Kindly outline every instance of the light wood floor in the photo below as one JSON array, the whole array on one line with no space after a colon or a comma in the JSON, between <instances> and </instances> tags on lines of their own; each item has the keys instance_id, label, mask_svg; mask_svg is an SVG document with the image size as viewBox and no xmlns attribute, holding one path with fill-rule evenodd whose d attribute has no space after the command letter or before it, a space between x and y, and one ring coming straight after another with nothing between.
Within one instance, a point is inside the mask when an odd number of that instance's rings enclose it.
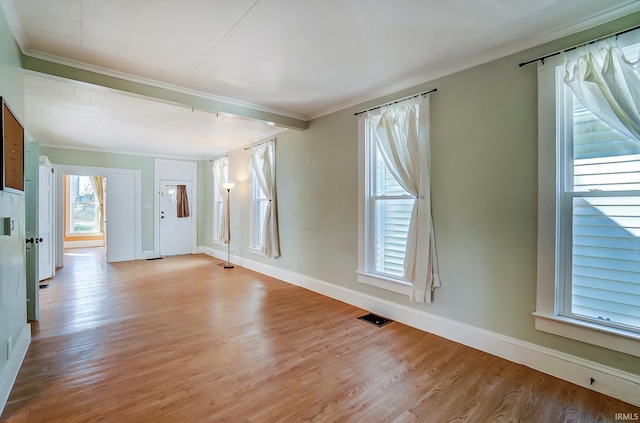
<instances>
[{"instance_id":1,"label":"light wood floor","mask_svg":"<svg viewBox=\"0 0 640 423\"><path fill-rule=\"evenodd\" d=\"M0 421L23 422L286 422L489 422L493 421L550 422L576 422L615 421L615 412L639 412L639 408L504 360L394 322L381 329L358 320L362 310L239 267L227 271L209 256L197 255L107 265L96 250L73 250L66 258L66 265L41 293L41 322L33 326L33 341Z\"/></svg>"}]
</instances>

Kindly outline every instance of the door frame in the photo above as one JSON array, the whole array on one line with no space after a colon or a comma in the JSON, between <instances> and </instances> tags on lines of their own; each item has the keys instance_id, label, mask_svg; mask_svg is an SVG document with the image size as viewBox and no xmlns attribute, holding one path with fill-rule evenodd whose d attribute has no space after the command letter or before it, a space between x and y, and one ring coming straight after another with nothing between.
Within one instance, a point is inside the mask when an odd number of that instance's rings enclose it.
<instances>
[{"instance_id":1,"label":"door frame","mask_svg":"<svg viewBox=\"0 0 640 423\"><path fill-rule=\"evenodd\" d=\"M154 159L154 188L155 192L154 199L154 257L160 257L160 206L161 184L161 180L180 181L189 182L191 185L191 194L192 198L189 199L189 204L191 220L191 253L195 255L198 251L197 228L198 192L197 180L198 164L196 161L184 161L176 160Z\"/></svg>"},{"instance_id":2,"label":"door frame","mask_svg":"<svg viewBox=\"0 0 640 423\"><path fill-rule=\"evenodd\" d=\"M50 246L50 253L49 258L52 267L51 274L46 277L49 278L54 277L56 272L57 230L57 208L56 204L57 194L57 174L55 168L49 163L39 165L39 187L38 192L40 201L41 198L42 186L41 172L44 167L49 170L46 172L51 174L51 185L49 195L51 200L50 205L53 210L50 210L52 222L51 223ZM40 225L40 219L43 207L42 203L38 201L38 236L42 235L42 228ZM38 275L39 282L44 280L40 274L43 256L39 250L39 256L37 265L39 270Z\"/></svg>"},{"instance_id":3,"label":"door frame","mask_svg":"<svg viewBox=\"0 0 640 423\"><path fill-rule=\"evenodd\" d=\"M105 168L101 167L70 165L64 165L52 164L56 172L56 196L55 200L57 217L56 222L56 267L63 267L64 255L64 229L63 225L64 213L64 208L63 179L66 174L85 176L102 176L107 178L107 190L104 195L108 195L109 186L108 181L110 175L126 175L133 176L135 180L134 194L135 202L134 230L135 240L135 260L142 259L142 194L141 190L142 180L142 171L138 169ZM107 208L105 206L105 221L109 219ZM105 238L108 243L108 238L105 233Z\"/></svg>"}]
</instances>

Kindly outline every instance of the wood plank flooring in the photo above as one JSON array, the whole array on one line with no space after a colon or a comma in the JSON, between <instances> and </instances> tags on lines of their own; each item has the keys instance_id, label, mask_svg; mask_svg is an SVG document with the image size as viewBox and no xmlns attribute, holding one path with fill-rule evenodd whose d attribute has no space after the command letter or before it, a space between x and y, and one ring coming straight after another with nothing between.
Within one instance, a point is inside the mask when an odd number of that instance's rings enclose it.
<instances>
[{"instance_id":1,"label":"wood plank flooring","mask_svg":"<svg viewBox=\"0 0 640 423\"><path fill-rule=\"evenodd\" d=\"M67 251L66 265L41 293L41 321L33 326L31 346L0 421L17 422L381 422L615 422L615 412L636 413L639 408L493 356L395 322L380 329L357 319L365 311L239 267L225 271L212 257L199 255L165 258L161 260L106 264L103 256L92 249Z\"/></svg>"}]
</instances>

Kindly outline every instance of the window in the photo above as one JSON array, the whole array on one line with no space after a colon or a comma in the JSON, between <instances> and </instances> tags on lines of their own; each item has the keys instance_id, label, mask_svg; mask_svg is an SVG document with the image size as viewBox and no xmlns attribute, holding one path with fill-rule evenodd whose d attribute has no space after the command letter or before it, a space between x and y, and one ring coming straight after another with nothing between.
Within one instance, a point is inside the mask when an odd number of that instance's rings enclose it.
<instances>
[{"instance_id":1,"label":"window","mask_svg":"<svg viewBox=\"0 0 640 423\"><path fill-rule=\"evenodd\" d=\"M430 302L433 289L439 285L431 221L428 159L429 155L429 98L422 94L359 116L359 238L358 281L380 288L408 295L413 301Z\"/></svg>"},{"instance_id":2,"label":"window","mask_svg":"<svg viewBox=\"0 0 640 423\"><path fill-rule=\"evenodd\" d=\"M257 180L257 176L253 173L252 178L252 193L251 216L251 231L250 248L257 250L261 250L263 243L263 229L265 218L265 212L269 201Z\"/></svg>"},{"instance_id":3,"label":"window","mask_svg":"<svg viewBox=\"0 0 640 423\"><path fill-rule=\"evenodd\" d=\"M273 258L280 257L279 237L277 215L276 186L275 147L275 138L250 148L250 160L249 169L252 175L251 205L250 252Z\"/></svg>"},{"instance_id":4,"label":"window","mask_svg":"<svg viewBox=\"0 0 640 423\"><path fill-rule=\"evenodd\" d=\"M214 160L212 165L213 181L213 241L222 244L226 244L228 234L225 233L226 209L226 198L227 192L222 185L223 183L228 182L228 156L224 156L224 157Z\"/></svg>"},{"instance_id":5,"label":"window","mask_svg":"<svg viewBox=\"0 0 640 423\"><path fill-rule=\"evenodd\" d=\"M400 186L389 170L383 159L373 136L369 133L366 140L370 164L367 187L368 206L366 212L366 225L369 229L368 236L371 242L367 243L366 254L366 272L392 278L402 279L404 275L404 261L406 253L407 238L413 204L416 199ZM372 131L369 124L367 131Z\"/></svg>"},{"instance_id":6,"label":"window","mask_svg":"<svg viewBox=\"0 0 640 423\"><path fill-rule=\"evenodd\" d=\"M539 111L540 125L539 138L539 211L538 290L535 328L552 333L636 355L640 354L637 343L640 338L640 143L622 134L586 108L564 81L564 63L551 61L539 66ZM628 48L638 49L640 44Z\"/></svg>"},{"instance_id":7,"label":"window","mask_svg":"<svg viewBox=\"0 0 640 423\"><path fill-rule=\"evenodd\" d=\"M96 196L94 187L90 177L86 176L67 175L67 196L68 200L67 209L67 235L79 235L96 234L100 233L99 214L99 206Z\"/></svg>"}]
</instances>

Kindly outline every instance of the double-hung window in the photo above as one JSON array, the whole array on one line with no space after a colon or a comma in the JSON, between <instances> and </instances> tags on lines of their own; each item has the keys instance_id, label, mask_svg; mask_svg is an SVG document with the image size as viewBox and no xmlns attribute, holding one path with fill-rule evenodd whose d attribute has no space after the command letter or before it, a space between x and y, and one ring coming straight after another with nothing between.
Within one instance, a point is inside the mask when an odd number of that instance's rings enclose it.
<instances>
[{"instance_id":1,"label":"double-hung window","mask_svg":"<svg viewBox=\"0 0 640 423\"><path fill-rule=\"evenodd\" d=\"M86 176L71 175L67 175L67 196L68 200L67 209L67 235L83 235L96 234L100 233L99 212L99 205L96 196L95 189L90 177Z\"/></svg>"},{"instance_id":2,"label":"double-hung window","mask_svg":"<svg viewBox=\"0 0 640 423\"><path fill-rule=\"evenodd\" d=\"M404 261L406 253L408 231L411 218L412 209L415 198L399 185L385 163L379 148L370 132L372 125L368 125L368 135L366 139L368 171L366 176L367 180L367 205L365 215L367 230L366 256L367 272L389 278L401 280L404 276Z\"/></svg>"},{"instance_id":3,"label":"double-hung window","mask_svg":"<svg viewBox=\"0 0 640 423\"><path fill-rule=\"evenodd\" d=\"M250 251L267 257L276 258L280 256L277 213L276 186L275 145L275 138L250 148L250 162L249 169L252 175L251 208L250 243Z\"/></svg>"},{"instance_id":4,"label":"double-hung window","mask_svg":"<svg viewBox=\"0 0 640 423\"><path fill-rule=\"evenodd\" d=\"M549 60L539 66L539 229L536 328L545 331L635 355L640 355L640 202L640 141L622 133L604 120L602 113L582 103L568 84L565 60ZM637 54L640 43L623 48L626 54Z\"/></svg>"},{"instance_id":5,"label":"double-hung window","mask_svg":"<svg viewBox=\"0 0 640 423\"><path fill-rule=\"evenodd\" d=\"M252 191L251 214L251 221L250 248L259 251L262 247L264 241L263 238L263 230L265 219L266 208L269 201L257 180L257 176L253 173L252 178Z\"/></svg>"},{"instance_id":6,"label":"double-hung window","mask_svg":"<svg viewBox=\"0 0 640 423\"><path fill-rule=\"evenodd\" d=\"M381 288L409 295L413 301L430 302L433 288L439 286L430 205L429 166L429 98L422 94L381 108L373 113L361 114L359 120L359 238L358 281Z\"/></svg>"},{"instance_id":7,"label":"double-hung window","mask_svg":"<svg viewBox=\"0 0 640 423\"><path fill-rule=\"evenodd\" d=\"M213 239L215 243L227 244L226 219L226 202L228 193L224 188L222 184L228 181L228 156L224 156L213 161L212 167L213 177Z\"/></svg>"}]
</instances>

